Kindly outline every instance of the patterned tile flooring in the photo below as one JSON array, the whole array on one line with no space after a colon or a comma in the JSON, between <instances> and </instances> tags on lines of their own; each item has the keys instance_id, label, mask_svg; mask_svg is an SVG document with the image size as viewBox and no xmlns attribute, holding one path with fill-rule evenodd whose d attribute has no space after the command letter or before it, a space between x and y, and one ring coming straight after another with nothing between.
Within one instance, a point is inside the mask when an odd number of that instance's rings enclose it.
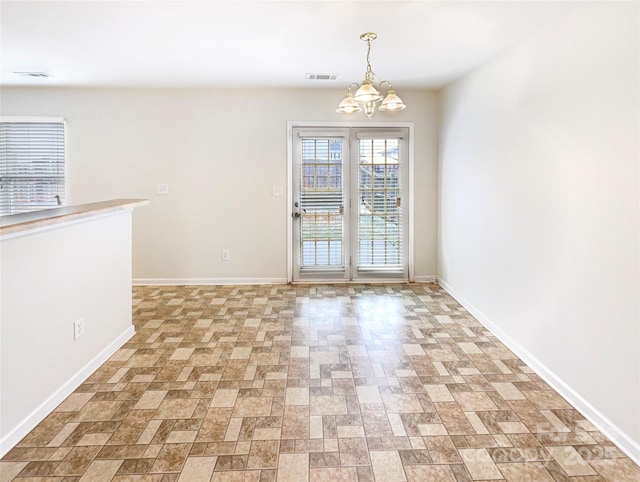
<instances>
[{"instance_id":1,"label":"patterned tile flooring","mask_svg":"<svg viewBox=\"0 0 640 482\"><path fill-rule=\"evenodd\" d=\"M134 287L134 318L137 334L2 459L1 481L163 482L206 481L456 481L485 480L526 481L640 481L640 469L437 285L231 286Z\"/></svg>"}]
</instances>

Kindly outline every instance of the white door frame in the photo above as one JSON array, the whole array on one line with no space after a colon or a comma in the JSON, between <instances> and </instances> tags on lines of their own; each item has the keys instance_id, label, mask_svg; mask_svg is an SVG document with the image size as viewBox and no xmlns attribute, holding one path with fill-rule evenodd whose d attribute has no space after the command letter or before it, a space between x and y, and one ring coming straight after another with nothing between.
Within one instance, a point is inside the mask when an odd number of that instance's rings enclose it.
<instances>
[{"instance_id":1,"label":"white door frame","mask_svg":"<svg viewBox=\"0 0 640 482\"><path fill-rule=\"evenodd\" d=\"M293 193L292 189L293 175L293 161L294 157L293 146L293 128L318 128L323 127L332 128L364 128L368 127L383 128L396 128L400 127L407 128L409 132L408 153L408 175L409 179L408 194L409 199L408 214L408 274L409 282L415 282L414 267L414 151L413 145L414 123L410 122L321 122L287 121L287 185L286 208L287 230L287 250L286 254L287 270L287 283L293 283ZM348 280L334 280L328 282L348 282ZM360 279L356 281L361 283L367 280ZM379 281L399 281L397 280L375 280Z\"/></svg>"}]
</instances>

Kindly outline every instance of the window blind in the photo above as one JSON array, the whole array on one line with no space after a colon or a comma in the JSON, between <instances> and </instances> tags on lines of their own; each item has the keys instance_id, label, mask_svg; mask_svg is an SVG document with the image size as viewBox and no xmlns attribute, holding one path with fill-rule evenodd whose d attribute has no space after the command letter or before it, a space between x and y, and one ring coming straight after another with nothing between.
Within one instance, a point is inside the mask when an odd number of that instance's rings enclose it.
<instances>
[{"instance_id":1,"label":"window blind","mask_svg":"<svg viewBox=\"0 0 640 482\"><path fill-rule=\"evenodd\" d=\"M0 216L54 207L65 202L65 130L63 121L46 121L13 122L3 120L0 124Z\"/></svg>"},{"instance_id":2,"label":"window blind","mask_svg":"<svg viewBox=\"0 0 640 482\"><path fill-rule=\"evenodd\" d=\"M358 192L359 202L358 225L358 271L368 271L403 272L403 215L400 179L400 150L401 144L397 138L359 138Z\"/></svg>"},{"instance_id":3,"label":"window blind","mask_svg":"<svg viewBox=\"0 0 640 482\"><path fill-rule=\"evenodd\" d=\"M300 270L344 269L343 232L344 199L343 184L343 138L302 138L302 159L300 189L301 233Z\"/></svg>"}]
</instances>

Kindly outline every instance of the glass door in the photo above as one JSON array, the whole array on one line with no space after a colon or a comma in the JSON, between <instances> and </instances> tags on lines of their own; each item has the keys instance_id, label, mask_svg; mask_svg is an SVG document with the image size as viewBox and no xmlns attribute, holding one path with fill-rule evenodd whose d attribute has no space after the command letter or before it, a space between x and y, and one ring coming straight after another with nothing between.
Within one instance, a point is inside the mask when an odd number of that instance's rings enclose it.
<instances>
[{"instance_id":1,"label":"glass door","mask_svg":"<svg viewBox=\"0 0 640 482\"><path fill-rule=\"evenodd\" d=\"M293 185L294 201L293 211L294 255L294 279L344 279L349 277L348 264L347 209L345 209L345 189L347 182L348 170L344 168L348 163L348 153L347 130L313 132L308 130L294 129L294 144L295 148Z\"/></svg>"},{"instance_id":2,"label":"glass door","mask_svg":"<svg viewBox=\"0 0 640 482\"><path fill-rule=\"evenodd\" d=\"M331 280L408 279L407 237L408 233L408 175L407 129L378 129L336 128L316 129L293 128L293 146L295 150L293 158L293 280Z\"/></svg>"},{"instance_id":3,"label":"glass door","mask_svg":"<svg viewBox=\"0 0 640 482\"><path fill-rule=\"evenodd\" d=\"M407 160L406 143L402 137L404 130L385 132L366 129L368 130L355 130L354 150L357 154L353 160L354 179L352 191L357 199L357 210L353 229L354 249L355 268L351 278L408 278L407 244L408 208L407 181Z\"/></svg>"}]
</instances>

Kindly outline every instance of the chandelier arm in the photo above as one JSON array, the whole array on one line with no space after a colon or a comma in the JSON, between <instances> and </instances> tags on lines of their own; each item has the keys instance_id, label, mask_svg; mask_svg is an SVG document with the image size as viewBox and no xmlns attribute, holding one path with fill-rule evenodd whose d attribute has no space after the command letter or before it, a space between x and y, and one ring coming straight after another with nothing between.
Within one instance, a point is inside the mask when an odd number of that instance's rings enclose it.
<instances>
[{"instance_id":1,"label":"chandelier arm","mask_svg":"<svg viewBox=\"0 0 640 482\"><path fill-rule=\"evenodd\" d=\"M387 80L381 80L378 85L378 89L382 96L382 85L386 83L387 84L388 84L387 92L388 94L389 90L393 89L391 82Z\"/></svg>"},{"instance_id":2,"label":"chandelier arm","mask_svg":"<svg viewBox=\"0 0 640 482\"><path fill-rule=\"evenodd\" d=\"M355 86L356 91L360 86L361 85L356 82L353 82L348 86L347 93L351 93L351 88Z\"/></svg>"}]
</instances>

